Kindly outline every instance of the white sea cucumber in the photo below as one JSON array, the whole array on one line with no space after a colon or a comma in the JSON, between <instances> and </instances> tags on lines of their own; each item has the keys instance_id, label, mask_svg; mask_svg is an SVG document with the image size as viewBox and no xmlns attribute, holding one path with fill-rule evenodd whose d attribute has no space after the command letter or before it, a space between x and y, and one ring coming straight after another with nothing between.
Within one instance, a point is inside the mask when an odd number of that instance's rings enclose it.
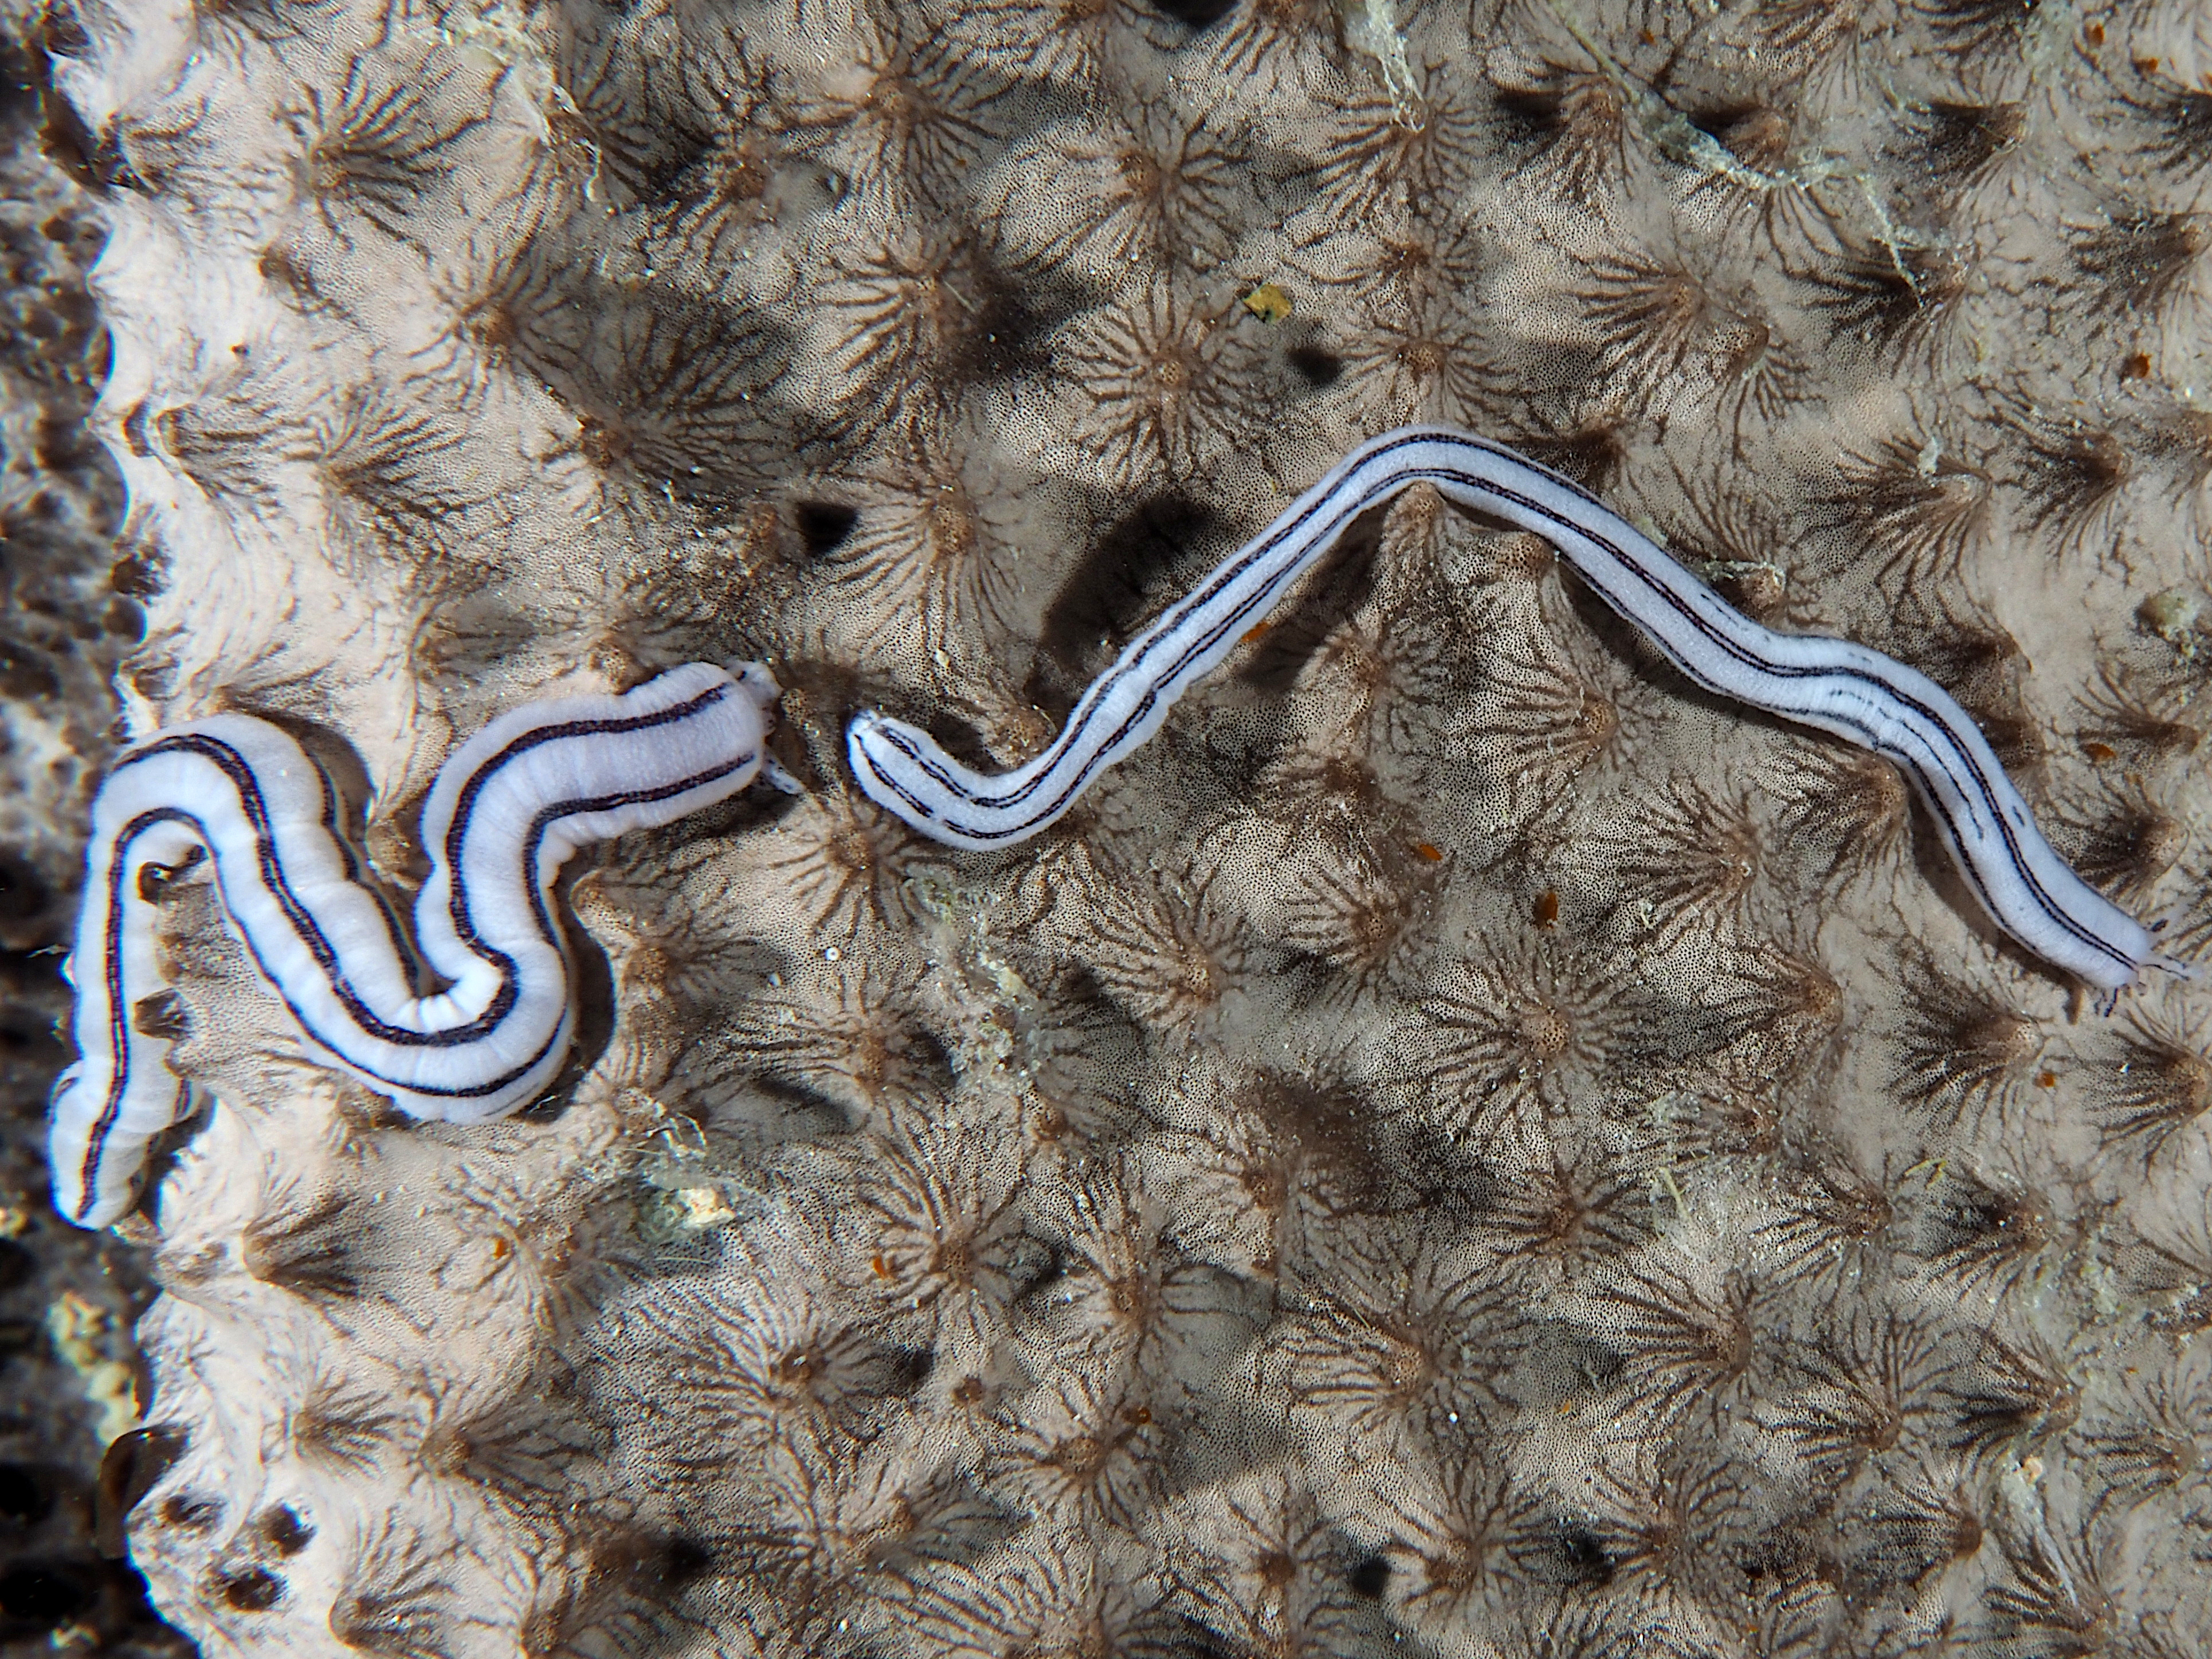
<instances>
[{"instance_id":1,"label":"white sea cucumber","mask_svg":"<svg viewBox=\"0 0 2212 1659\"><path fill-rule=\"evenodd\" d=\"M566 945L549 896L557 871L577 848L636 828L661 825L730 796L764 773L764 737L777 689L763 668L686 664L623 694L540 702L510 710L473 735L445 762L420 819L432 869L414 907L416 948L443 988L420 995L407 945L338 831L338 798L323 769L281 728L247 715L222 715L161 731L120 757L97 795L71 975L78 1059L57 1081L51 1115L50 1158L57 1209L79 1225L103 1226L130 1209L149 1141L190 1110L191 1088L167 1066L174 1003L163 995L154 901L164 882L208 853L228 919L313 1048L416 1117L476 1122L503 1115L536 1097L557 1073L569 1046L574 1016Z\"/></svg>"},{"instance_id":2,"label":"white sea cucumber","mask_svg":"<svg viewBox=\"0 0 2212 1659\"><path fill-rule=\"evenodd\" d=\"M957 848L992 850L1032 836L1062 815L1096 775L1152 736L1181 693L1217 665L1354 519L1413 484L1427 482L1451 501L1544 536L1602 601L1640 629L1686 676L1708 690L1862 745L1898 763L1913 781L1970 889L1994 921L2030 951L2092 986L2117 991L2154 961L2150 933L2081 879L2050 846L1972 718L1927 676L1863 646L1829 638L1777 634L1738 613L1640 532L1571 480L1499 445L1452 428L1414 427L1389 431L1355 449L1273 522L1141 632L1082 696L1057 739L1030 761L999 777L982 775L956 763L921 729L869 710L848 726L848 760L864 791L924 834Z\"/></svg>"}]
</instances>

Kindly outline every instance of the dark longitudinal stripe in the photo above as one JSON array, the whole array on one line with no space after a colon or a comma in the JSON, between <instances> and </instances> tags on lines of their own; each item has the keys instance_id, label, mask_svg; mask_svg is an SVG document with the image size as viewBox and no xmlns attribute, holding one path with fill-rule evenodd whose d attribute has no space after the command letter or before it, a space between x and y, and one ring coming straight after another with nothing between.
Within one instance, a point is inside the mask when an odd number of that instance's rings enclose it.
<instances>
[{"instance_id":1,"label":"dark longitudinal stripe","mask_svg":"<svg viewBox=\"0 0 2212 1659\"><path fill-rule=\"evenodd\" d=\"M565 937L552 910L552 876L572 847L636 826L665 824L703 803L726 799L763 770L761 746L777 690L764 668L692 663L620 697L529 705L477 735L441 769L425 816L435 886L414 906L423 937L413 939L380 893L367 888L331 778L276 728L238 714L161 732L123 757L101 788L76 942L78 1060L56 1083L48 1138L57 1206L81 1225L98 1225L124 1212L149 1139L188 1109L192 1091L159 1059L174 1032L140 1018L131 1000L151 964L156 880L215 851L220 895L238 936L310 1045L416 1116L477 1118L513 1110L555 1072L574 1024ZM425 965L451 972L454 982L424 995Z\"/></svg>"},{"instance_id":2,"label":"dark longitudinal stripe","mask_svg":"<svg viewBox=\"0 0 2212 1659\"><path fill-rule=\"evenodd\" d=\"M118 1121L129 1080L129 1010L125 999L122 946L125 911L125 878L131 863L125 854L133 841L162 823L185 823L206 839L197 818L182 811L165 808L150 810L134 817L115 838L103 887L105 909L102 923L104 988L108 1004L107 1038L112 1066L109 1086L88 1137L87 1151L76 1173L79 1191L72 1218L81 1218L89 1211L96 1194L95 1178L108 1141ZM179 1083L180 1095L187 1085Z\"/></svg>"},{"instance_id":3,"label":"dark longitudinal stripe","mask_svg":"<svg viewBox=\"0 0 2212 1659\"><path fill-rule=\"evenodd\" d=\"M1572 479L1473 435L1416 428L1376 445L1334 489L1243 549L1158 620L1135 653L1112 666L1086 693L1070 722L1029 776L1004 791L979 787L900 730L873 732L953 799L994 813L1021 806L1055 783L1060 785L1021 822L1000 830L943 816L871 763L870 775L923 820L935 819L971 842L1017 840L1066 808L1124 743L1158 710L1162 692L1275 603L1285 583L1359 515L1415 483L1431 482L1455 495L1510 507L1551 528L1564 556L1601 601L1634 623L1656 603L1754 681L1859 684L1929 749L1941 774L1978 797L2011 867L2042 916L2068 937L2132 973L2134 959L2069 914L2040 878L1993 781L1951 716L1875 671L1849 663L1798 665L1771 659L1731 629L1718 626L1650 564L1651 556L1602 532L1619 516ZM1848 714L1780 698L1751 700L1777 713L1847 730L1866 746L1902 764L1933 815L1976 897L1995 914L1992 893L1976 850L1918 755L1878 740L1873 729ZM1590 524L1563 518L1555 508L1504 483L1446 465L1390 464L1403 448L1438 445L1480 452L1540 475L1592 507ZM1201 629L1185 631L1187 620L1214 605L1225 590L1270 560L1291 540L1302 544L1301 555ZM1563 538L1581 538L1614 560L1648 599L1633 599L1614 590ZM1644 630L1686 676L1720 695L1739 696L1737 690L1713 684L1665 638L1648 627ZM1102 707L1133 682L1144 689L1117 724L1103 734L1093 731ZM1080 747L1088 756L1072 774L1058 773L1056 761ZM1743 631L1765 632L1741 618Z\"/></svg>"},{"instance_id":4,"label":"dark longitudinal stripe","mask_svg":"<svg viewBox=\"0 0 2212 1659\"><path fill-rule=\"evenodd\" d=\"M489 959L496 955L482 945L470 911L468 888L460 878L460 860L478 798L500 769L547 742L572 738L629 734L680 722L726 698L733 688L714 686L685 702L648 715L573 721L534 729L519 735L474 771L462 784L445 840L446 863L453 876L448 908L458 937ZM750 765L754 758L750 753L742 759L660 793L634 795L599 808L564 803L555 817L668 799ZM531 888L537 923L544 939L557 949L562 942L534 880Z\"/></svg>"},{"instance_id":5,"label":"dark longitudinal stripe","mask_svg":"<svg viewBox=\"0 0 2212 1659\"><path fill-rule=\"evenodd\" d=\"M474 924L461 866L472 809L497 769L551 739L628 734L681 721L720 701L731 689L720 685L664 711L629 718L570 721L521 734L470 775L444 844L455 927L465 944L500 974L499 988L483 1012L465 1024L432 1033L391 1024L369 1008L345 973L335 947L293 890L282 866L267 802L248 762L228 744L195 732L155 740L125 759L124 767L167 754L187 751L218 767L234 787L255 840L257 872L322 972L325 982L362 1034L399 1047L438 1049L472 1043L495 1031L513 1010L519 993L513 958L483 939ZM526 830L521 876L529 892L538 927L556 951L563 943L547 908L538 869L540 848L550 826L564 818L668 800L743 770L757 759L750 750L733 759L664 785L554 802L539 810ZM483 1083L451 1087L397 1081L360 1061L313 1025L255 951L257 963L307 1035L367 1075L404 1092L439 1097L471 1098L495 1094L529 1073L560 1037L559 1026L529 1059ZM126 1048L118 1048L118 1078L110 1093L118 1102L127 1079ZM191 814L173 811L155 816L190 823L204 841L212 842ZM111 945L110 964L120 961Z\"/></svg>"},{"instance_id":6,"label":"dark longitudinal stripe","mask_svg":"<svg viewBox=\"0 0 2212 1659\"><path fill-rule=\"evenodd\" d=\"M1970 777L2004 844L2006 857L2048 919L2077 940L2132 969L2134 963L2067 915L2045 887L2022 848L1995 788L1972 751L1942 713L1881 675L1846 665L1799 665L1771 661L1714 626L1683 596L1652 574L1632 551L1579 524L1563 526L1595 543L1622 565L1650 592L1723 653L1754 672L1784 680L1837 678L1874 687L1941 733L1950 753L1946 775ZM1838 714L1826 717L1860 732L1863 745L1900 763L1912 777L1924 803L1937 818L1960 865L1986 909L1989 894L1967 842L1917 758L1880 743L1871 730ZM1452 474L1460 487L1488 494L1559 524L1557 515L1532 499L1487 481ZM1634 621L1633 611L1568 554L1578 574L1614 611ZM1573 482L1544 469L1553 480L1576 493L1610 519L1617 515ZM1707 683L1660 639L1644 630L1680 669L1703 685ZM1706 684L1706 688L1728 696L1727 688ZM1744 618L1746 628L1759 627Z\"/></svg>"}]
</instances>

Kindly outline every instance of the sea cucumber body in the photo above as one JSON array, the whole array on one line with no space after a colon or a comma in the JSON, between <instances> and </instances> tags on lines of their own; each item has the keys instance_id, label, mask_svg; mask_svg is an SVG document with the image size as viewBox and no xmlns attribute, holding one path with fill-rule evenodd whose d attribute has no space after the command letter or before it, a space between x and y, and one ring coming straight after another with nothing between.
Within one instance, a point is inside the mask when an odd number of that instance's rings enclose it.
<instances>
[{"instance_id":1,"label":"sea cucumber body","mask_svg":"<svg viewBox=\"0 0 2212 1659\"><path fill-rule=\"evenodd\" d=\"M1501 446L1452 428L1408 427L1363 444L1137 637L1085 693L1055 741L1031 761L998 778L977 774L957 763L921 729L867 710L848 727L848 758L865 790L922 832L954 846L988 850L1034 835L1065 812L1095 776L1155 733L1180 693L1217 665L1353 520L1414 483L1430 483L1449 499L1544 536L1603 601L1640 629L1686 676L1711 691L1861 744L1899 763L1913 781L1969 887L1994 921L2037 955L2100 988L2127 986L2154 955L2148 931L2082 881L2051 847L1970 715L1925 675L1860 645L1818 636L1779 635L1737 612L1662 549L1574 482Z\"/></svg>"},{"instance_id":2,"label":"sea cucumber body","mask_svg":"<svg viewBox=\"0 0 2212 1659\"><path fill-rule=\"evenodd\" d=\"M62 1074L53 1094L49 1149L57 1208L81 1225L105 1225L130 1207L148 1142L186 1111L190 1092L165 1063L174 1025L162 1018L155 902L166 875L206 849L229 921L313 1047L414 1116L471 1121L503 1115L542 1091L565 1060L574 1021L566 947L549 895L560 867L578 847L633 829L664 824L744 788L760 770L772 685L764 672L689 664L624 694L538 702L508 712L463 743L439 773L421 818L433 869L416 902L414 954L338 832L338 799L326 775L286 732L257 718L228 714L164 731L122 756L98 794L71 973L79 1060ZM410 953L442 988L422 994Z\"/></svg>"}]
</instances>

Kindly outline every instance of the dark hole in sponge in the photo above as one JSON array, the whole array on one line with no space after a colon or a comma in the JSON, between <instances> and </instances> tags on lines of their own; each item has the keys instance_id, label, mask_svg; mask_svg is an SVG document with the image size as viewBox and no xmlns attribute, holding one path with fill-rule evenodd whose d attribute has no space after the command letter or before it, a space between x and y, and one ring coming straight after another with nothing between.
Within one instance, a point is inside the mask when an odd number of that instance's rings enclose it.
<instances>
[{"instance_id":1,"label":"dark hole in sponge","mask_svg":"<svg viewBox=\"0 0 2212 1659\"><path fill-rule=\"evenodd\" d=\"M793 509L797 530L810 556L822 557L840 545L853 531L859 515L856 509L836 503L801 501Z\"/></svg>"},{"instance_id":2,"label":"dark hole in sponge","mask_svg":"<svg viewBox=\"0 0 2212 1659\"><path fill-rule=\"evenodd\" d=\"M165 990L141 999L132 1006L132 1027L142 1036L172 1041L180 1040L189 1033L189 1015L182 997L173 990Z\"/></svg>"},{"instance_id":3,"label":"dark hole in sponge","mask_svg":"<svg viewBox=\"0 0 2212 1659\"><path fill-rule=\"evenodd\" d=\"M218 1523L223 1509L220 1500L187 1492L175 1494L163 1500L159 1510L161 1519L167 1523L191 1532L206 1531Z\"/></svg>"},{"instance_id":4,"label":"dark hole in sponge","mask_svg":"<svg viewBox=\"0 0 2212 1659\"><path fill-rule=\"evenodd\" d=\"M1355 1594L1367 1599L1378 1599L1387 1589L1391 1570L1389 1561L1379 1555L1368 1557L1353 1566L1349 1574L1349 1586Z\"/></svg>"},{"instance_id":5,"label":"dark hole in sponge","mask_svg":"<svg viewBox=\"0 0 2212 1659\"><path fill-rule=\"evenodd\" d=\"M1555 1540L1562 1577L1567 1583L1598 1585L1611 1577L1613 1564L1598 1539L1586 1528L1577 1526L1563 1527Z\"/></svg>"},{"instance_id":6,"label":"dark hole in sponge","mask_svg":"<svg viewBox=\"0 0 2212 1659\"><path fill-rule=\"evenodd\" d=\"M697 1578L712 1568L715 1554L711 1547L699 1540L679 1536L668 1540L662 1559L662 1577L669 1584L684 1584Z\"/></svg>"},{"instance_id":7,"label":"dark hole in sponge","mask_svg":"<svg viewBox=\"0 0 2212 1659\"><path fill-rule=\"evenodd\" d=\"M313 1540L314 1530L291 1505L280 1504L270 1508L257 1518L257 1524L263 1535L281 1555L288 1557L295 1554Z\"/></svg>"},{"instance_id":8,"label":"dark hole in sponge","mask_svg":"<svg viewBox=\"0 0 2212 1659\"><path fill-rule=\"evenodd\" d=\"M651 153L635 157L638 167L637 187L640 197L647 202L662 203L676 200L699 185L694 173L701 162L711 155L714 147L712 137L664 122L658 130Z\"/></svg>"},{"instance_id":9,"label":"dark hole in sponge","mask_svg":"<svg viewBox=\"0 0 2212 1659\"><path fill-rule=\"evenodd\" d=\"M1218 21L1234 9L1237 0L1151 0L1152 8L1164 18L1194 30L1201 30Z\"/></svg>"},{"instance_id":10,"label":"dark hole in sponge","mask_svg":"<svg viewBox=\"0 0 2212 1659\"><path fill-rule=\"evenodd\" d=\"M283 1580L258 1567L223 1575L219 1582L223 1602L237 1610L249 1612L267 1611L283 1599L286 1589Z\"/></svg>"},{"instance_id":11,"label":"dark hole in sponge","mask_svg":"<svg viewBox=\"0 0 2212 1659\"><path fill-rule=\"evenodd\" d=\"M141 899L149 903L159 902L171 883L196 867L206 856L205 849L196 845L188 848L184 856L173 865L162 865L150 861L140 866L137 877L137 890Z\"/></svg>"},{"instance_id":12,"label":"dark hole in sponge","mask_svg":"<svg viewBox=\"0 0 2212 1659\"><path fill-rule=\"evenodd\" d=\"M886 1393L893 1396L902 1397L912 1394L927 1378L934 1364L936 1356L931 1349L916 1347L898 1347L890 1352L891 1376Z\"/></svg>"},{"instance_id":13,"label":"dark hole in sponge","mask_svg":"<svg viewBox=\"0 0 2212 1659\"><path fill-rule=\"evenodd\" d=\"M1332 386L1340 378L1344 367L1341 358L1319 346L1307 344L1292 347L1285 356L1291 368L1313 388L1318 390Z\"/></svg>"}]
</instances>

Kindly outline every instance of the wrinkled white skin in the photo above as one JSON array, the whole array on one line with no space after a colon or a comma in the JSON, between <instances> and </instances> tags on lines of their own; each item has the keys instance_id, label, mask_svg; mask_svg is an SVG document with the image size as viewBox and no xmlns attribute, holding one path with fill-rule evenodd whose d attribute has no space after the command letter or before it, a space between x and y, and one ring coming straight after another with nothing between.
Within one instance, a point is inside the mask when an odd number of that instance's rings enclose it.
<instances>
[{"instance_id":1,"label":"wrinkled white skin","mask_svg":"<svg viewBox=\"0 0 2212 1659\"><path fill-rule=\"evenodd\" d=\"M475 1122L503 1115L538 1096L566 1059L574 1016L565 944L549 896L558 870L579 846L676 819L744 788L762 770L768 713L778 692L764 670L690 664L619 696L551 700L514 709L475 734L442 767L422 812L422 838L433 866L415 907L414 949L444 988L420 995L404 943L337 832L337 795L325 775L283 729L246 715L224 715L161 732L120 758L96 800L79 932L70 964L80 1060L62 1074L53 1095L50 1152L57 1207L80 1225L104 1226L131 1206L148 1142L187 1110L190 1092L167 1066L155 897L161 881L204 850L211 856L225 910L258 968L315 1048L415 1117Z\"/></svg>"},{"instance_id":2,"label":"wrinkled white skin","mask_svg":"<svg viewBox=\"0 0 2212 1659\"><path fill-rule=\"evenodd\" d=\"M1216 667L1354 519L1417 483L1431 483L1448 498L1544 535L1607 605L1638 627L1679 669L1702 686L1743 703L1842 737L1898 763L1913 781L1967 884L1992 920L2036 954L2105 991L2124 988L2152 958L2150 933L2082 881L2051 847L1974 721L1926 675L1850 641L1775 633L1735 611L1662 550L1570 480L1488 441L1450 428L1410 427L1382 434L1358 447L1145 630L1084 696L1054 743L1007 775L989 777L959 765L921 728L865 710L848 728L848 758L864 790L926 835L970 850L1013 845L1063 815L1098 774L1153 736L1183 690Z\"/></svg>"}]
</instances>

